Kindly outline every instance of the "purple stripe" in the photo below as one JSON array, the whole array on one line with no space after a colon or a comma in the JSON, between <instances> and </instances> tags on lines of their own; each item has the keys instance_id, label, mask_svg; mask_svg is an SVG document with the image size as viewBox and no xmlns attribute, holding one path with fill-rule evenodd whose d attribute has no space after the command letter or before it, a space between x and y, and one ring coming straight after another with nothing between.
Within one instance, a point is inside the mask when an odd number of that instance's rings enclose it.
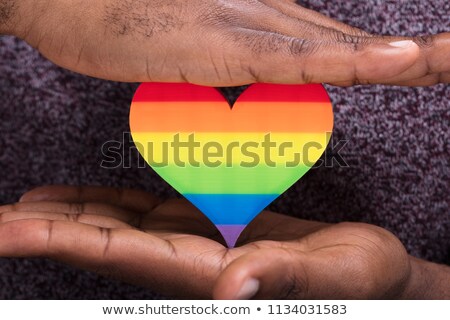
<instances>
[{"instance_id":1,"label":"purple stripe","mask_svg":"<svg viewBox=\"0 0 450 320\"><path fill-rule=\"evenodd\" d=\"M246 225L241 225L235 224L237 225L216 225L217 229L219 230L223 237L226 242L227 246L230 248L234 248L234 247L239 236L244 229L245 229Z\"/></svg>"}]
</instances>

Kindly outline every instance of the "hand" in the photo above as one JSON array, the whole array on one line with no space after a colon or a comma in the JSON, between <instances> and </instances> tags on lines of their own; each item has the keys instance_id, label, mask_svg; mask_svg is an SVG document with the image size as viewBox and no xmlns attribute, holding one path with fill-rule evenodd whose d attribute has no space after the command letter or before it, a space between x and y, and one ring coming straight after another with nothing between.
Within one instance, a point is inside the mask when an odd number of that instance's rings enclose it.
<instances>
[{"instance_id":1,"label":"hand","mask_svg":"<svg viewBox=\"0 0 450 320\"><path fill-rule=\"evenodd\" d=\"M96 1L64 0L58 1L0 0L7 8L0 24L0 32L13 34L23 39L36 48L46 57L60 66L86 75L113 80L136 82L152 81L165 82L185 82L213 86L232 86L257 82L278 83L319 83L324 82L342 86L377 83L401 85L430 85L441 82L450 83L450 33L418 38L382 37L369 34L297 5L294 0L231 0L227 1L209 0L102 0Z\"/></svg>"},{"instance_id":2,"label":"hand","mask_svg":"<svg viewBox=\"0 0 450 320\"><path fill-rule=\"evenodd\" d=\"M302 220L266 211L259 215L243 233L236 249L227 249L213 225L194 207L186 201L175 199L163 202L152 195L141 191L94 187L53 187L38 188L24 195L19 203L0 207L0 256L13 257L44 256L105 275L152 288L166 295L188 298L217 298L222 299L245 298L287 298L291 299L340 298L388 298L411 297L411 293L426 293L414 276L411 260L400 242L390 233L378 227L360 223L329 224ZM435 294L449 294L448 290L444 293L428 288Z\"/></svg>"}]
</instances>

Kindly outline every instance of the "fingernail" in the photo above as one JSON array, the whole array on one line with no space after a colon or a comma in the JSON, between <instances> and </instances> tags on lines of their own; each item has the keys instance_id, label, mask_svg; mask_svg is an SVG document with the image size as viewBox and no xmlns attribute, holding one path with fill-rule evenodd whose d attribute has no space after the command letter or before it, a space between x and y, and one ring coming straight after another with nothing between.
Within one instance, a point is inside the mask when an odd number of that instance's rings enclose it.
<instances>
[{"instance_id":1,"label":"fingernail","mask_svg":"<svg viewBox=\"0 0 450 320\"><path fill-rule=\"evenodd\" d=\"M389 45L393 47L398 48L406 49L412 46L414 42L411 40L403 40L401 41L397 41L389 43Z\"/></svg>"},{"instance_id":2,"label":"fingernail","mask_svg":"<svg viewBox=\"0 0 450 320\"><path fill-rule=\"evenodd\" d=\"M237 300L247 300L255 296L259 289L260 284L258 280L256 279L251 278L246 280L237 294L235 298Z\"/></svg>"}]
</instances>

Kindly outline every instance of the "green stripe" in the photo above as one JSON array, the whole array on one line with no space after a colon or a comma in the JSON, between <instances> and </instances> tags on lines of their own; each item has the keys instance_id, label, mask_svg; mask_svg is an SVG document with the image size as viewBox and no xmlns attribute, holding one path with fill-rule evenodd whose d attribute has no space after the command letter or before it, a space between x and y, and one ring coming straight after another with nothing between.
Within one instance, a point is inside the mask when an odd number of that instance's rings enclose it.
<instances>
[{"instance_id":1,"label":"green stripe","mask_svg":"<svg viewBox=\"0 0 450 320\"><path fill-rule=\"evenodd\" d=\"M179 192L183 194L281 194L299 179L308 171L310 167L304 166L300 166L292 168L259 166L250 168L236 167L219 167L215 168L201 167L187 167L168 166L160 168L153 168L157 173L173 187Z\"/></svg>"}]
</instances>

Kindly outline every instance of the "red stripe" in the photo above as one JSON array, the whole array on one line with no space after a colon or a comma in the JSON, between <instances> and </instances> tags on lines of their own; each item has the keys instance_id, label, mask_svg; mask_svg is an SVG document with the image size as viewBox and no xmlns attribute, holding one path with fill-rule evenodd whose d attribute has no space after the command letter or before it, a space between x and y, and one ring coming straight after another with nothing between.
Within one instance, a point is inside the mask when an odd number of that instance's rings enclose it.
<instances>
[{"instance_id":1,"label":"red stripe","mask_svg":"<svg viewBox=\"0 0 450 320\"><path fill-rule=\"evenodd\" d=\"M256 84L251 86L241 94L237 101L244 102L244 101L253 102L331 102L326 91L323 86L318 84L298 85L285 85L263 84Z\"/></svg>"},{"instance_id":2,"label":"red stripe","mask_svg":"<svg viewBox=\"0 0 450 320\"><path fill-rule=\"evenodd\" d=\"M139 86L134 96L133 102L148 102L155 101L168 102L172 101L175 102L185 101L189 102L202 101L227 101L220 92L214 88L182 83L144 83Z\"/></svg>"},{"instance_id":3,"label":"red stripe","mask_svg":"<svg viewBox=\"0 0 450 320\"><path fill-rule=\"evenodd\" d=\"M137 90L132 102L149 102L156 101L167 102L174 101L172 102L219 101L227 101L218 90L214 88L182 83L143 83ZM330 102L328 95L323 86L317 84L299 85L253 84L242 93L238 100L244 102Z\"/></svg>"}]
</instances>

